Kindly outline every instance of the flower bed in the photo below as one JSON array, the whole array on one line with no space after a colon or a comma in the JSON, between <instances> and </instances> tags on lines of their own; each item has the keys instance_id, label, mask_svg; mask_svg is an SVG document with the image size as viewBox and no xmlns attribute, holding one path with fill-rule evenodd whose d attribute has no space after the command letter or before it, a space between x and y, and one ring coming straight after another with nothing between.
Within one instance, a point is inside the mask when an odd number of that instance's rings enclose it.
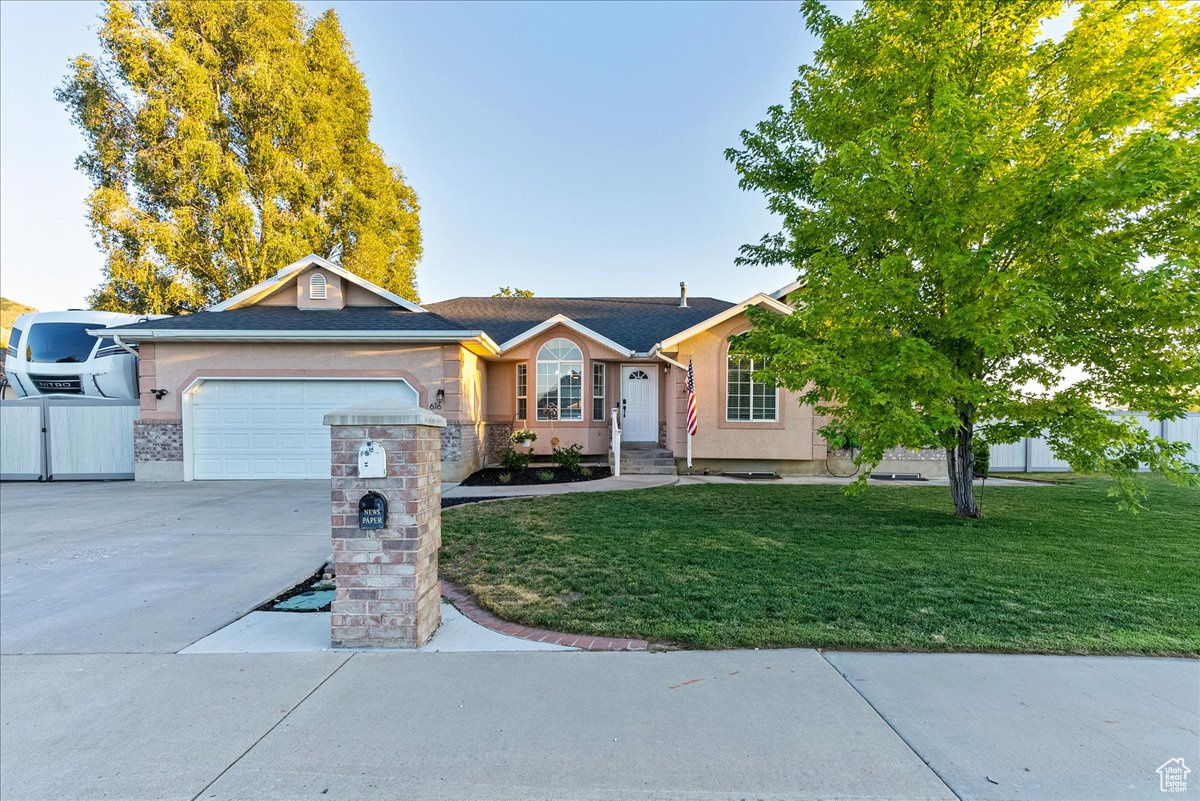
<instances>
[{"instance_id":1,"label":"flower bed","mask_svg":"<svg viewBox=\"0 0 1200 801\"><path fill-rule=\"evenodd\" d=\"M504 468L484 468L468 476L460 485L465 486L519 486L583 482L610 477L610 467L598 465L584 465L580 471L572 471L558 466L532 466L525 470L512 470Z\"/></svg>"}]
</instances>

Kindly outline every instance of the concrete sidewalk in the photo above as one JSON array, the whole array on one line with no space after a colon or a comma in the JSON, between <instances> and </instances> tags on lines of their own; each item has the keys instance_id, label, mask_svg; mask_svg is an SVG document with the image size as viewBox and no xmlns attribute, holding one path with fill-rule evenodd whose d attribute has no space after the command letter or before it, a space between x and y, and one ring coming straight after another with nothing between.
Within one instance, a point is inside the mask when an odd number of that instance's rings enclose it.
<instances>
[{"instance_id":1,"label":"concrete sidewalk","mask_svg":"<svg viewBox=\"0 0 1200 801\"><path fill-rule=\"evenodd\" d=\"M799 650L639 653L400 653L19 655L0 657L0 796L7 801L114 799L514 799L981 799L1160 799L1155 768L1170 758L1196 758L1200 663L1188 660L977 655L830 654Z\"/></svg>"},{"instance_id":2,"label":"concrete sidewalk","mask_svg":"<svg viewBox=\"0 0 1200 801\"><path fill-rule=\"evenodd\" d=\"M612 799L819 798L954 799L946 787L815 650L654 653L650 654L553 653L545 654L341 654L22 656L0 659L0 718L0 796L9 801L52 799L280 799L397 799Z\"/></svg>"}]
</instances>

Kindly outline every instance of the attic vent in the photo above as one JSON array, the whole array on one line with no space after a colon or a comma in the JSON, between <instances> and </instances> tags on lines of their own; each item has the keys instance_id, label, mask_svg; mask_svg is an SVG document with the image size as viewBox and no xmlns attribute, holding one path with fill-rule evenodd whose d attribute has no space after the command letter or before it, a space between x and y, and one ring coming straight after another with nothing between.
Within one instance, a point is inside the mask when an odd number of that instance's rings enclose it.
<instances>
[{"instance_id":1,"label":"attic vent","mask_svg":"<svg viewBox=\"0 0 1200 801\"><path fill-rule=\"evenodd\" d=\"M311 275L310 282L310 291L309 295L311 300L323 300L327 298L327 282L325 277L319 273Z\"/></svg>"}]
</instances>

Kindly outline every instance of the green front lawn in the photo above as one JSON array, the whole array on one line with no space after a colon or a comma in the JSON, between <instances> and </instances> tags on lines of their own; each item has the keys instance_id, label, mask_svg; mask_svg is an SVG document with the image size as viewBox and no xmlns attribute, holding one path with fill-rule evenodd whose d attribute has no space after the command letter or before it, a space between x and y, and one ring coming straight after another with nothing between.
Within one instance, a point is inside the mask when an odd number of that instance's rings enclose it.
<instances>
[{"instance_id":1,"label":"green front lawn","mask_svg":"<svg viewBox=\"0 0 1200 801\"><path fill-rule=\"evenodd\" d=\"M946 487L872 487L859 497L846 497L838 486L712 485L570 495L460 507L443 512L442 576L473 593L482 606L509 620L560 631L647 639L693 647L802 646L871 649L1200 654L1200 492L1152 480L1149 511L1133 516L1117 510L1102 481L1077 477L1057 486L986 488L983 521L953 520Z\"/></svg>"}]
</instances>

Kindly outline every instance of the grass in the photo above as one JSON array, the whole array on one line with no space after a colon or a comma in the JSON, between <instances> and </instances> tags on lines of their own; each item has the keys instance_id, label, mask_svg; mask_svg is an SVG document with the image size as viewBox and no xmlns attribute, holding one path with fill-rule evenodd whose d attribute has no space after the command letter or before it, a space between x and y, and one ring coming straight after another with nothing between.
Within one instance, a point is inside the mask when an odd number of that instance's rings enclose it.
<instances>
[{"instance_id":1,"label":"grass","mask_svg":"<svg viewBox=\"0 0 1200 801\"><path fill-rule=\"evenodd\" d=\"M640 638L698 648L799 646L922 651L981 651L1197 655L1200 651L1200 492L1151 479L1149 511L1135 516L1117 510L1101 480L1057 475L1057 487L987 487L983 521L956 521L950 514L948 490L935 487L873 487L858 497L846 497L840 487L819 485L707 485L605 493L587 493L460 507L443 513L442 575L475 595L482 606L507 619L532 626L595 635Z\"/></svg>"}]
</instances>

